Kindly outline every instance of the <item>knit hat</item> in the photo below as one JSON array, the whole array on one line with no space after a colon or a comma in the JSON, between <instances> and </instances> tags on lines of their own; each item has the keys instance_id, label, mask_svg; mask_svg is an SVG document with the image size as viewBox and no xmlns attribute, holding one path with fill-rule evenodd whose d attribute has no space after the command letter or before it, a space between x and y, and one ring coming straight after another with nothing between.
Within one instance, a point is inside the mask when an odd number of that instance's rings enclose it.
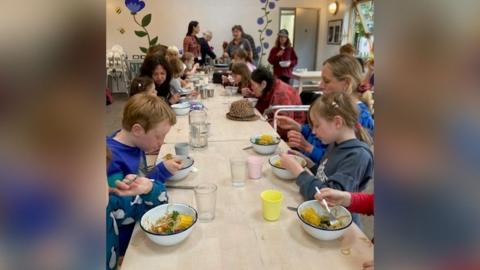
<instances>
[{"instance_id":1,"label":"knit hat","mask_svg":"<svg viewBox=\"0 0 480 270\"><path fill-rule=\"evenodd\" d=\"M249 102L248 100L244 99L236 101L231 103L230 110L226 115L226 117L231 120L240 121L251 121L258 120L259 116L255 114L254 108L252 106Z\"/></svg>"},{"instance_id":2,"label":"knit hat","mask_svg":"<svg viewBox=\"0 0 480 270\"><path fill-rule=\"evenodd\" d=\"M285 29L281 29L278 34L278 36L283 36L288 37L289 34L287 30Z\"/></svg>"}]
</instances>

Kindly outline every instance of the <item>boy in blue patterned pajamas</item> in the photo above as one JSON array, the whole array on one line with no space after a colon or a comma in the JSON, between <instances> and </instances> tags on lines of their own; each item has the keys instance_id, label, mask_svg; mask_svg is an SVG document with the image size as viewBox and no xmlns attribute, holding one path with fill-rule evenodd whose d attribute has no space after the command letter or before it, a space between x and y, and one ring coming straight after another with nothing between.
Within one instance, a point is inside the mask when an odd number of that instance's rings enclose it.
<instances>
[{"instance_id":1,"label":"boy in blue patterned pajamas","mask_svg":"<svg viewBox=\"0 0 480 270\"><path fill-rule=\"evenodd\" d=\"M165 137L172 125L176 123L176 115L165 102L156 96L141 95L131 96L124 108L122 122L122 129L114 133L111 137L107 137L107 146L111 151L111 156L107 171L109 190L109 202L106 210L107 226L107 254L106 269L116 269L118 257L124 255L127 247L135 224L145 212L154 207L168 202L168 197L164 184L165 180L174 174L180 167L180 160L169 160L156 165L151 171L147 171L145 152L158 151L163 143Z\"/></svg>"}]
</instances>

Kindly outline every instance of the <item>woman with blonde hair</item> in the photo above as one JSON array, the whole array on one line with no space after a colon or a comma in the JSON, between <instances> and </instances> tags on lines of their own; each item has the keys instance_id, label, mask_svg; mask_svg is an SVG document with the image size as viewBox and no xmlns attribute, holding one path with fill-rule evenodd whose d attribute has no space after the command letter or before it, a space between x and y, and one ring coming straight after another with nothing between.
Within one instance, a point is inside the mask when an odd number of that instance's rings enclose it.
<instances>
[{"instance_id":1,"label":"woman with blonde hair","mask_svg":"<svg viewBox=\"0 0 480 270\"><path fill-rule=\"evenodd\" d=\"M351 95L359 110L358 123L367 130L370 136L373 137L374 129L374 121L369 108L373 103L371 91L366 91L362 92L361 86L362 74L360 65L354 57L345 54L341 54L329 58L324 62L322 70L322 79L320 87L324 94L335 92L342 92ZM281 128L288 130L288 143L290 147L298 149L305 155L310 158L315 162L319 162L324 155L327 144L319 140L312 131L312 127L308 124L300 125L292 119L282 116L278 116L278 123Z\"/></svg>"},{"instance_id":2,"label":"woman with blonde hair","mask_svg":"<svg viewBox=\"0 0 480 270\"><path fill-rule=\"evenodd\" d=\"M348 94L351 94L367 107L369 115L373 109L373 97L371 91L362 89L361 85L363 78L361 67L356 58L350 55L344 54L340 54L327 59L324 63L324 67L322 70L322 79L320 87L324 92L339 91L344 91ZM365 127L373 132L373 119L371 125ZM363 104L359 103L359 108ZM366 110L361 108L361 112ZM363 116L367 118L367 115Z\"/></svg>"}]
</instances>

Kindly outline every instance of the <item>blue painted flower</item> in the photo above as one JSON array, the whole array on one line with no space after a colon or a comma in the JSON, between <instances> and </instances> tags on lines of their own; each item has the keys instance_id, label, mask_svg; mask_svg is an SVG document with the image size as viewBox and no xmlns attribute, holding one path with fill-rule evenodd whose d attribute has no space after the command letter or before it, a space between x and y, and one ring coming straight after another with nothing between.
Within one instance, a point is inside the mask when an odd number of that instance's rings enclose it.
<instances>
[{"instance_id":1,"label":"blue painted flower","mask_svg":"<svg viewBox=\"0 0 480 270\"><path fill-rule=\"evenodd\" d=\"M274 33L273 32L271 29L267 29L266 31L266 35L269 36L270 36Z\"/></svg>"},{"instance_id":2,"label":"blue painted flower","mask_svg":"<svg viewBox=\"0 0 480 270\"><path fill-rule=\"evenodd\" d=\"M125 0L125 4L129 10L130 10L132 14L135 14L141 10L145 7L145 2L138 0Z\"/></svg>"},{"instance_id":3,"label":"blue painted flower","mask_svg":"<svg viewBox=\"0 0 480 270\"><path fill-rule=\"evenodd\" d=\"M264 21L263 17L259 17L257 20L257 24L261 25L265 22Z\"/></svg>"},{"instance_id":4,"label":"blue painted flower","mask_svg":"<svg viewBox=\"0 0 480 270\"><path fill-rule=\"evenodd\" d=\"M269 47L269 43L268 42L264 42L263 45L265 49L268 49Z\"/></svg>"},{"instance_id":5,"label":"blue painted flower","mask_svg":"<svg viewBox=\"0 0 480 270\"><path fill-rule=\"evenodd\" d=\"M265 3L267 1L265 0L260 0L261 3Z\"/></svg>"},{"instance_id":6,"label":"blue painted flower","mask_svg":"<svg viewBox=\"0 0 480 270\"><path fill-rule=\"evenodd\" d=\"M261 52L262 48L259 46L256 47L256 52L259 53Z\"/></svg>"},{"instance_id":7,"label":"blue painted flower","mask_svg":"<svg viewBox=\"0 0 480 270\"><path fill-rule=\"evenodd\" d=\"M269 4L269 8L272 9L276 8L275 7L275 3L274 2L270 2Z\"/></svg>"}]
</instances>

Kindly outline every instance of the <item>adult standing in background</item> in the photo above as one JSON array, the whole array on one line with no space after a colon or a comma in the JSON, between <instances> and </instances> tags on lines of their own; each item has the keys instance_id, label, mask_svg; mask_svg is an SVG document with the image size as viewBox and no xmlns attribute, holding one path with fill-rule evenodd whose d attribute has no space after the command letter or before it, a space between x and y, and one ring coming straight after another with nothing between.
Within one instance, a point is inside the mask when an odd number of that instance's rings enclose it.
<instances>
[{"instance_id":1,"label":"adult standing in background","mask_svg":"<svg viewBox=\"0 0 480 270\"><path fill-rule=\"evenodd\" d=\"M271 50L268 58L268 62L273 65L274 75L289 85L292 74L293 69L297 64L298 59L296 54L289 39L288 35L288 31L285 29L281 29L278 34L277 41L276 39L275 46ZM286 62L290 60L290 63Z\"/></svg>"},{"instance_id":2,"label":"adult standing in background","mask_svg":"<svg viewBox=\"0 0 480 270\"><path fill-rule=\"evenodd\" d=\"M252 49L252 52L251 57L255 66L258 66L259 64L258 62L259 58L258 51L257 53L256 46L254 40L252 36L244 32L242 28L241 29L242 33L242 37L248 40Z\"/></svg>"},{"instance_id":3,"label":"adult standing in background","mask_svg":"<svg viewBox=\"0 0 480 270\"><path fill-rule=\"evenodd\" d=\"M199 64L201 65L205 64L207 54L212 60L217 58L212 48L209 44L212 38L212 32L208 30L203 33L203 37L198 39L199 41L200 46L201 50L201 59L199 60Z\"/></svg>"},{"instance_id":4,"label":"adult standing in background","mask_svg":"<svg viewBox=\"0 0 480 270\"><path fill-rule=\"evenodd\" d=\"M253 53L252 52L252 48L249 41L242 36L243 34L243 30L242 26L238 25L233 25L232 30L233 40L228 44L225 50L224 57L228 57L233 58L233 53L239 49L243 49L244 50L252 57Z\"/></svg>"},{"instance_id":5,"label":"adult standing in background","mask_svg":"<svg viewBox=\"0 0 480 270\"><path fill-rule=\"evenodd\" d=\"M200 45L198 39L196 35L200 32L200 27L198 22L196 21L190 21L187 33L183 41L183 53L189 52L193 54L195 61L197 62L201 60L201 52Z\"/></svg>"}]
</instances>

